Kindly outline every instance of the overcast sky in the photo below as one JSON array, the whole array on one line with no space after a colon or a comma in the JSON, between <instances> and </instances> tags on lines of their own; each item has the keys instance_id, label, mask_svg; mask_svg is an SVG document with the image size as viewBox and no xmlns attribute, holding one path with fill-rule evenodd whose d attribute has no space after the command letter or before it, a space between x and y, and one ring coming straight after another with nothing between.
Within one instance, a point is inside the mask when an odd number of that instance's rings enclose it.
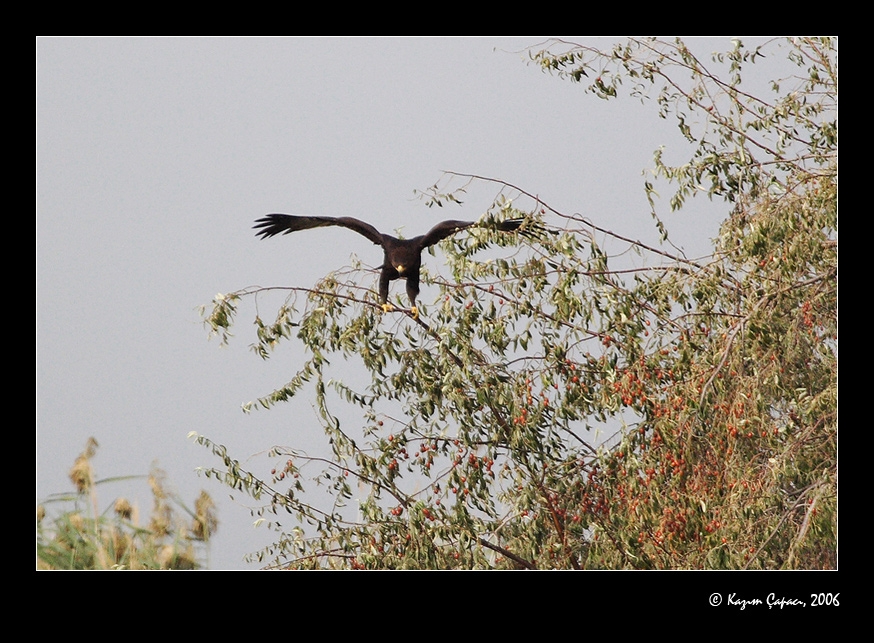
<instances>
[{"instance_id":1,"label":"overcast sky","mask_svg":"<svg viewBox=\"0 0 874 643\"><path fill-rule=\"evenodd\" d=\"M349 230L319 230L263 241L254 238L253 220L270 212L357 216L388 232L401 228L406 237L418 235L442 218L477 219L498 191L493 185L473 190L462 207L429 209L413 195L441 179L443 169L500 178L537 194L560 211L582 213L601 227L652 242L655 237L641 177L659 144L681 154L684 145L674 124L629 97L607 103L530 65L523 49L546 38L356 38L38 38L37 49L37 500L72 488L66 474L91 435L102 445L94 462L99 477L147 473L153 462L165 470L174 489L190 504L203 487L219 502L219 530L211 549L210 568L252 568L242 556L272 541L272 533L254 529L243 497L232 503L224 486L196 475L195 467L221 464L185 437L191 430L209 436L242 461L277 444L299 447L320 439L308 400L245 416L239 406L284 384L295 370L294 351L264 363L247 348L253 340L251 308L243 306L230 348L209 340L196 308L217 294L249 286L310 286L330 271L347 265L352 254L377 267L382 251ZM701 200L665 223L691 257L706 249L718 223ZM147 515L151 501L145 482L124 489ZM702 52L728 48L728 40L697 41ZM100 492L101 510L123 492L109 486ZM255 458L249 462L263 476L270 462ZM427 306L437 294L424 286L419 299ZM440 251L426 263L441 263Z\"/></svg>"}]
</instances>

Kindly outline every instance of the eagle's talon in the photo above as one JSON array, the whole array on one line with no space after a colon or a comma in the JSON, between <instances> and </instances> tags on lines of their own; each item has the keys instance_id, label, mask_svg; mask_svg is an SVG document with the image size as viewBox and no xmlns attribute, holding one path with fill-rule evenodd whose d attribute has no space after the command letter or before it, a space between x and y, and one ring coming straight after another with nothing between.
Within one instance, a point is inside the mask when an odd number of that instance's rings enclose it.
<instances>
[{"instance_id":1,"label":"eagle's talon","mask_svg":"<svg viewBox=\"0 0 874 643\"><path fill-rule=\"evenodd\" d=\"M395 308L392 304L388 303L384 303L383 305L382 303L382 309L384 313L389 313L396 309Z\"/></svg>"},{"instance_id":2,"label":"eagle's talon","mask_svg":"<svg viewBox=\"0 0 874 643\"><path fill-rule=\"evenodd\" d=\"M419 316L419 312L417 307L416 306L412 306L410 310L412 316L414 320L418 320Z\"/></svg>"}]
</instances>

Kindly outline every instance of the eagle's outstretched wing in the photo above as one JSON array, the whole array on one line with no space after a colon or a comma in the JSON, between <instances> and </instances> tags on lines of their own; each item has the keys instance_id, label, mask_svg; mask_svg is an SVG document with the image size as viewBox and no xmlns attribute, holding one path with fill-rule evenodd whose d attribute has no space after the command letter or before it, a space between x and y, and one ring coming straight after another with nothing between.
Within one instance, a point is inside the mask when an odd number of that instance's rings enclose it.
<instances>
[{"instance_id":1,"label":"eagle's outstretched wing","mask_svg":"<svg viewBox=\"0 0 874 643\"><path fill-rule=\"evenodd\" d=\"M269 214L256 221L253 227L260 230L255 234L264 239L280 234L287 234L296 231L328 226L338 226L345 227L359 233L378 245L383 243L382 234L373 226L363 221L349 217L303 216L280 214Z\"/></svg>"},{"instance_id":2,"label":"eagle's outstretched wing","mask_svg":"<svg viewBox=\"0 0 874 643\"><path fill-rule=\"evenodd\" d=\"M464 221L448 220L437 224L427 233L422 238L420 244L423 249L435 244L453 234L459 231L478 224L476 222ZM494 223L495 229L504 232L518 231L525 219L512 219Z\"/></svg>"},{"instance_id":3,"label":"eagle's outstretched wing","mask_svg":"<svg viewBox=\"0 0 874 643\"><path fill-rule=\"evenodd\" d=\"M474 225L474 222L467 221L448 220L438 223L433 227L421 238L420 245L422 249L426 248L439 242L451 235L459 231Z\"/></svg>"}]
</instances>

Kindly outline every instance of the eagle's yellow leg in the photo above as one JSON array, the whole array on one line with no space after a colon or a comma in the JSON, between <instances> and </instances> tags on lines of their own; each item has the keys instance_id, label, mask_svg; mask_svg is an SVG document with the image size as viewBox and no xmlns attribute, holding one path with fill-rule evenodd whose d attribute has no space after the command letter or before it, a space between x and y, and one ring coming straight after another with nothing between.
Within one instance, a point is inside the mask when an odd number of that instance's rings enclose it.
<instances>
[{"instance_id":1,"label":"eagle's yellow leg","mask_svg":"<svg viewBox=\"0 0 874 643\"><path fill-rule=\"evenodd\" d=\"M396 309L394 307L392 304L385 302L387 303L382 304L382 308L384 313L387 313L392 311Z\"/></svg>"}]
</instances>

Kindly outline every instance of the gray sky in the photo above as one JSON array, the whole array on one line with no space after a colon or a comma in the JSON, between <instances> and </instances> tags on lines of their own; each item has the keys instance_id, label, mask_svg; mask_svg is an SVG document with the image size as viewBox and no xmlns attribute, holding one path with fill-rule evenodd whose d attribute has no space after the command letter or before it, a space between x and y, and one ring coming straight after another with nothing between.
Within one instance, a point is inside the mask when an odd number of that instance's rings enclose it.
<instances>
[{"instance_id":1,"label":"gray sky","mask_svg":"<svg viewBox=\"0 0 874 643\"><path fill-rule=\"evenodd\" d=\"M284 384L296 369L293 349L265 363L251 352L253 308L244 304L229 349L208 338L196 308L217 294L249 286L310 286L330 271L347 265L351 254L376 267L382 251L352 232L316 230L262 242L253 236L253 220L269 212L358 216L389 232L401 228L406 237L421 233L442 218L475 219L486 211L498 188L489 185L472 190L462 207L428 208L413 195L439 180L443 169L500 178L536 194L561 211L583 213L599 226L651 242L656 239L641 177L659 144L680 155L684 146L673 122L658 120L655 109L628 98L605 102L526 63L524 47L544 41L543 37L518 38L342 39L290 38L38 38L37 43L37 498L72 489L66 474L90 435L102 445L94 462L99 477L145 473L155 461L188 504L203 487L219 502L219 531L211 549L210 568L246 568L242 556L272 541L272 533L254 529L243 497L232 503L224 486L196 475L195 467L220 464L210 453L185 438L191 430L206 435L243 460L276 444L301 447L321 441L307 399L245 416L239 405ZM689 203L682 215L664 217L675 240L691 257L706 249L718 223L703 200ZM147 515L151 502L145 482L100 490L101 509L127 492ZM728 40L698 42L704 53L728 47ZM264 476L272 463L255 457L249 464ZM424 286L420 299L427 306L437 294ZM443 262L439 253L424 260L435 268ZM269 320L274 310L266 305L261 314Z\"/></svg>"}]
</instances>

